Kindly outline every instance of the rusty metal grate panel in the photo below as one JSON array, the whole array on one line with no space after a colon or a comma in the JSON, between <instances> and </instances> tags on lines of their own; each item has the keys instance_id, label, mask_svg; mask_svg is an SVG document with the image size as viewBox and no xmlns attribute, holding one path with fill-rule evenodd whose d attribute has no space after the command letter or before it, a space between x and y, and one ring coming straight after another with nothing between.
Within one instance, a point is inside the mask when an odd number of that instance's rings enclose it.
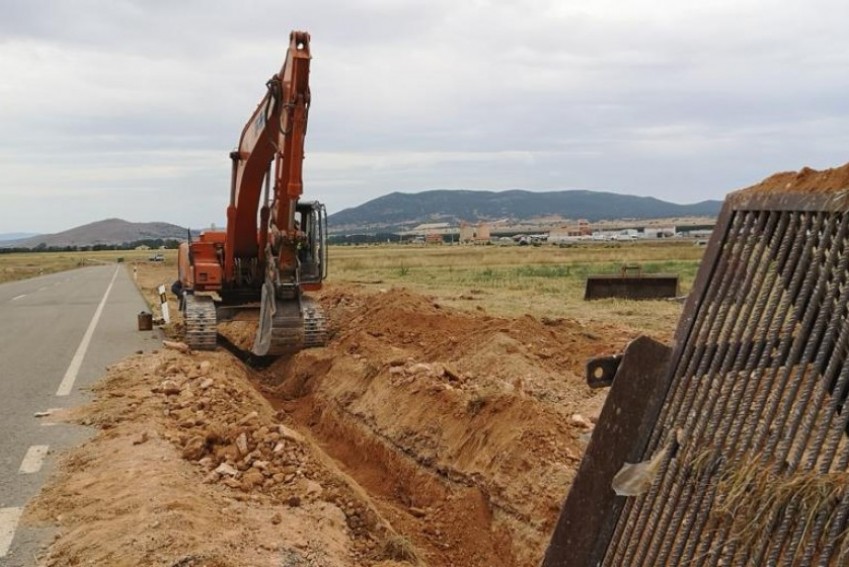
<instances>
[{"instance_id":1,"label":"rusty metal grate panel","mask_svg":"<svg viewBox=\"0 0 849 567\"><path fill-rule=\"evenodd\" d=\"M660 405L648 409L653 425L644 437L631 439L644 461L666 449L664 460L648 492L637 497L617 497L598 531L607 539L597 543L591 562L547 559L545 565L657 566L662 565L849 565L849 474L848 409L849 383L849 209L845 193L826 195L735 195L727 200L680 323Z\"/></svg>"}]
</instances>

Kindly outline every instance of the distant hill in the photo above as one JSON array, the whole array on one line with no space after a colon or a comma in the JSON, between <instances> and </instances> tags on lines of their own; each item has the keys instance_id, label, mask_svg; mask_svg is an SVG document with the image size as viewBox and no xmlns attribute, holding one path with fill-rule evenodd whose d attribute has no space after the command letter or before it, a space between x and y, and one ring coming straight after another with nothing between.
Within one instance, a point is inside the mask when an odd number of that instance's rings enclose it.
<instances>
[{"instance_id":1,"label":"distant hill","mask_svg":"<svg viewBox=\"0 0 849 567\"><path fill-rule=\"evenodd\" d=\"M443 222L456 223L462 221L472 222L505 219L513 221L527 221L537 218L557 216L567 219L586 219L592 221L623 219L635 219L718 216L722 201L708 201L687 205L680 205L649 197L642 197L603 192L576 190L549 192L534 192L515 190L501 192L458 190L434 190L411 194L395 192L372 200L360 206L343 210L328 217L331 231L358 230L395 230L424 223Z\"/></svg>"},{"instance_id":2,"label":"distant hill","mask_svg":"<svg viewBox=\"0 0 849 567\"><path fill-rule=\"evenodd\" d=\"M54 234L39 235L21 240L4 242L3 246L9 246L33 248L43 244L48 247L109 245L119 245L145 239L186 239L186 228L163 222L135 223L114 218L91 223Z\"/></svg>"},{"instance_id":3,"label":"distant hill","mask_svg":"<svg viewBox=\"0 0 849 567\"><path fill-rule=\"evenodd\" d=\"M0 233L0 242L3 242L17 240L21 240L33 237L39 235L36 233L14 232L12 233Z\"/></svg>"}]
</instances>

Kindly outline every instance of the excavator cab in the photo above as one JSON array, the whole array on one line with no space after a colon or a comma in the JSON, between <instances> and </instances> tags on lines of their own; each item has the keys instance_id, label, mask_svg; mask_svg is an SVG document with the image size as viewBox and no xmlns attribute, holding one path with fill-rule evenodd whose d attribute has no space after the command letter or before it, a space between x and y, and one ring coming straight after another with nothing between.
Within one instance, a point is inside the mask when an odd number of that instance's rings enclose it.
<instances>
[{"instance_id":1,"label":"excavator cab","mask_svg":"<svg viewBox=\"0 0 849 567\"><path fill-rule=\"evenodd\" d=\"M299 282L307 290L311 289L309 284L320 284L327 275L327 248L326 244L327 226L327 218L325 206L318 202L299 202L296 207L295 214L295 228L300 232L298 246Z\"/></svg>"}]
</instances>

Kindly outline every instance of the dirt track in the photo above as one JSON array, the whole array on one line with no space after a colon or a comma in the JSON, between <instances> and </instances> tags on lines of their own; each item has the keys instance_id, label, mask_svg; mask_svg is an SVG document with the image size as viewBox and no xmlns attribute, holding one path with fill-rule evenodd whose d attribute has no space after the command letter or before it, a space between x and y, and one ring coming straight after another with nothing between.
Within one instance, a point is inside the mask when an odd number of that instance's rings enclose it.
<instances>
[{"instance_id":1,"label":"dirt track","mask_svg":"<svg viewBox=\"0 0 849 567\"><path fill-rule=\"evenodd\" d=\"M429 298L398 289L375 293L349 286L336 286L320 298L334 322L335 333L328 347L306 351L262 369L249 368L228 352L184 354L168 350L135 356L110 369L92 404L71 418L99 426L97 437L65 458L64 471L27 510L30 522L59 522L63 532L50 550L46 565L393 565L397 562L457 566L538 565L592 425L587 422L600 410L604 394L586 389L582 374L586 358L619 350L633 334L613 326L586 328L572 320L507 319L450 310ZM230 327L228 339L243 344L251 329Z\"/></svg>"}]
</instances>

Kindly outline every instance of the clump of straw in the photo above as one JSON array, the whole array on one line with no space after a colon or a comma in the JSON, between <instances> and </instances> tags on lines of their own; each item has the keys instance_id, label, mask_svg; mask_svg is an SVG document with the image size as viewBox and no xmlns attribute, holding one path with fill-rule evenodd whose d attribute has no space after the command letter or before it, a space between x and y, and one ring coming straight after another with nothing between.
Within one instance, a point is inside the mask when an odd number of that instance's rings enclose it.
<instances>
[{"instance_id":1,"label":"clump of straw","mask_svg":"<svg viewBox=\"0 0 849 567\"><path fill-rule=\"evenodd\" d=\"M845 496L849 483L849 473L841 472L820 473L813 471L775 472L776 468L760 455L752 455L731 463L721 471L717 485L717 500L712 512L720 520L731 523L731 536L735 542L752 552L774 543L776 529L780 521L790 515L792 531L802 523L803 531L800 540L804 546L812 545L819 550L830 543L840 550L841 557L849 551L845 528L833 541L830 533L833 522L840 521L837 517L838 505ZM819 521L822 528L814 535L814 526Z\"/></svg>"}]
</instances>

